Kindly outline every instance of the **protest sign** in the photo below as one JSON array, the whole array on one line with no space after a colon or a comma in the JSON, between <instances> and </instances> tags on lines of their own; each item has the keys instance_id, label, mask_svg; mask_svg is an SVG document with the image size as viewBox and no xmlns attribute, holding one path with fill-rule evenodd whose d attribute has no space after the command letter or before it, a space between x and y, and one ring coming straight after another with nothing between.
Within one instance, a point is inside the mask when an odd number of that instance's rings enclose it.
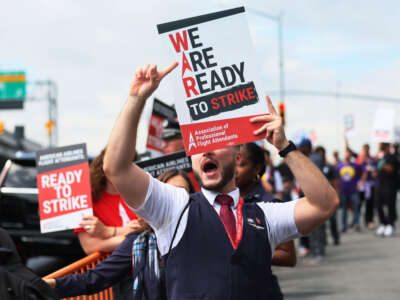
<instances>
[{"instance_id":1,"label":"protest sign","mask_svg":"<svg viewBox=\"0 0 400 300\"><path fill-rule=\"evenodd\" d=\"M193 174L191 163L191 158L186 155L185 151L180 151L174 153L147 160L136 162L136 165L143 169L145 171L149 173L156 178L164 172L173 168L180 170L182 170L186 172L190 178L197 192L200 188Z\"/></svg>"},{"instance_id":2,"label":"protest sign","mask_svg":"<svg viewBox=\"0 0 400 300\"><path fill-rule=\"evenodd\" d=\"M89 170L85 143L68 146L38 151L36 154L37 178L37 183L39 195L39 208L41 232L43 233L78 228L83 216L92 215L92 204L90 183Z\"/></svg>"},{"instance_id":3,"label":"protest sign","mask_svg":"<svg viewBox=\"0 0 400 300\"><path fill-rule=\"evenodd\" d=\"M268 113L268 109L262 93L256 87L261 87L256 66L251 60L252 56L251 42L244 7L241 7L156 25L159 32L167 48L170 61L178 61L180 65L177 71L173 73L175 80L175 104L187 154L190 155L211 150L244 143L260 139L263 136L254 136L253 131L258 128L259 124L250 124L249 119L255 116Z\"/></svg>"},{"instance_id":4,"label":"protest sign","mask_svg":"<svg viewBox=\"0 0 400 300\"><path fill-rule=\"evenodd\" d=\"M351 114L348 114L344 115L344 129L346 137L349 138L353 136L355 132L354 123L354 116Z\"/></svg>"},{"instance_id":5,"label":"protest sign","mask_svg":"<svg viewBox=\"0 0 400 300\"><path fill-rule=\"evenodd\" d=\"M394 142L395 137L394 136L395 122L394 124L395 118L395 111L392 109L378 109L376 112L374 122L373 124L372 139L375 142L381 142L390 143Z\"/></svg>"},{"instance_id":6,"label":"protest sign","mask_svg":"<svg viewBox=\"0 0 400 300\"><path fill-rule=\"evenodd\" d=\"M150 153L151 157L157 157L163 155L162 140L161 138L163 130L163 122L166 120L172 120L176 118L176 113L174 108L166 104L155 98L153 103L153 107L152 114L150 118L150 121L148 135L146 146L147 149Z\"/></svg>"}]
</instances>

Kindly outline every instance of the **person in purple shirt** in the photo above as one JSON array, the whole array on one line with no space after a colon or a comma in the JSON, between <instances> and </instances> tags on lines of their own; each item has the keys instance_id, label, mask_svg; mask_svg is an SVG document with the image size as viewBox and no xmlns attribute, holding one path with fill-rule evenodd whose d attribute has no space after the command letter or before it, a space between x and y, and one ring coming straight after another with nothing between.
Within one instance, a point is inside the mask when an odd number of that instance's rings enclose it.
<instances>
[{"instance_id":1,"label":"person in purple shirt","mask_svg":"<svg viewBox=\"0 0 400 300\"><path fill-rule=\"evenodd\" d=\"M359 165L351 161L352 155L350 150L346 149L344 157L344 161L339 163L336 168L339 176L340 188L340 193L342 212L342 232L346 232L348 227L347 214L348 205L351 203L353 213L353 217L352 226L355 230L360 231L359 212L359 203L360 201L357 186L362 174L362 167Z\"/></svg>"},{"instance_id":2,"label":"person in purple shirt","mask_svg":"<svg viewBox=\"0 0 400 300\"><path fill-rule=\"evenodd\" d=\"M370 154L370 148L368 144L364 144L360 152L358 153L355 152L350 148L348 140L346 138L346 147L352 154L353 158L355 158L358 165L361 165L363 172L360 180L358 185L359 189L359 194L360 200L359 211L361 214L363 203L365 203L365 213L364 218L365 224L368 229L374 229L374 220L375 198L375 192L377 172L377 162Z\"/></svg>"}]
</instances>

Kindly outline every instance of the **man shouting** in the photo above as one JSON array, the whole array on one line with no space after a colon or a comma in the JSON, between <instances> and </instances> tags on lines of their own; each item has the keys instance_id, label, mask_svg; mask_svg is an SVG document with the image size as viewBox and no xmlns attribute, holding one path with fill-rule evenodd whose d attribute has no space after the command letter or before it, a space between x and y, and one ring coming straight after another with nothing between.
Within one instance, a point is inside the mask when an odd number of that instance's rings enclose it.
<instances>
[{"instance_id":1,"label":"man shouting","mask_svg":"<svg viewBox=\"0 0 400 300\"><path fill-rule=\"evenodd\" d=\"M202 188L200 193L189 195L184 190L160 182L132 163L136 140L137 126L146 100L156 89L163 78L176 67L177 62L158 72L156 65L147 65L137 70L132 81L127 100L112 131L104 160L104 170L108 178L117 189L124 199L155 231L160 254L169 256L166 265L166 281L167 297L174 300L185 299L266 299L271 287L271 261L275 246L286 241L311 232L328 219L335 210L339 202L336 193L317 167L296 149L294 145L286 139L281 120L268 97L267 101L271 114L252 118L251 122L260 124L254 135L265 134L266 140L278 149L295 176L305 194L304 198L285 203L268 203L244 204L236 187L234 174L235 166L241 162L241 154L236 147L215 150L192 156L192 168ZM190 200L189 209L185 208Z\"/></svg>"}]
</instances>

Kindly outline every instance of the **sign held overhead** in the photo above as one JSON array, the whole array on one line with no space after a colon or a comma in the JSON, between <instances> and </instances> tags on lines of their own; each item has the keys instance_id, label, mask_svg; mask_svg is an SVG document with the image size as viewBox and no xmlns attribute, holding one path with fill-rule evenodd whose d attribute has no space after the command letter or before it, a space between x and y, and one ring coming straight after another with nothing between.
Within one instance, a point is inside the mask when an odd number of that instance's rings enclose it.
<instances>
[{"instance_id":1,"label":"sign held overhead","mask_svg":"<svg viewBox=\"0 0 400 300\"><path fill-rule=\"evenodd\" d=\"M251 44L244 7L236 8L166 23L157 25L158 31L166 45L171 59L179 61L181 65L180 71L176 79L176 107L187 154L191 155L197 153L244 143L263 138L254 136L253 131L258 127L249 122L250 117L268 113L266 101L260 101L260 94L256 87L260 86L256 66L251 60Z\"/></svg>"}]
</instances>

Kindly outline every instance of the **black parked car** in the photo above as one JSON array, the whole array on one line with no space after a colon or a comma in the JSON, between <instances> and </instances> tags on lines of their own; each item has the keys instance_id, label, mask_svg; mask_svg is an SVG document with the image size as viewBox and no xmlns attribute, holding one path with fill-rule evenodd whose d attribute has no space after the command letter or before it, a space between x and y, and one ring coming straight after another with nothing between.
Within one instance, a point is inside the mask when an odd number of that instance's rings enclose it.
<instances>
[{"instance_id":1,"label":"black parked car","mask_svg":"<svg viewBox=\"0 0 400 300\"><path fill-rule=\"evenodd\" d=\"M42 234L40 231L40 223L38 205L38 191L36 183L36 177L35 158L33 153L20 153L15 157L7 160L0 173L0 227L6 229L11 236L27 266L41 276L45 275L54 271L85 256L78 239L72 230Z\"/></svg>"}]
</instances>

